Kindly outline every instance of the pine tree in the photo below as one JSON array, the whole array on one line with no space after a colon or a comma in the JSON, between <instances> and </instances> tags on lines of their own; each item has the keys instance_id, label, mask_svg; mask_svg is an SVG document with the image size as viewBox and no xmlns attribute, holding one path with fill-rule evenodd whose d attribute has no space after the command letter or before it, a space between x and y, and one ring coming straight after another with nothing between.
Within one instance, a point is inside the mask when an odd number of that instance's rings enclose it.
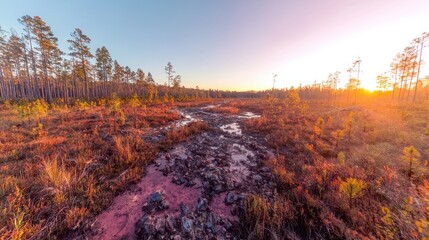
<instances>
[{"instance_id":1,"label":"pine tree","mask_svg":"<svg viewBox=\"0 0 429 240\"><path fill-rule=\"evenodd\" d=\"M103 87L103 91L102 91L104 96L107 96L108 94L107 84L112 73L112 59L109 52L106 47L102 47L97 49L96 52L96 72L97 70L98 79L102 81Z\"/></svg>"},{"instance_id":2,"label":"pine tree","mask_svg":"<svg viewBox=\"0 0 429 240\"><path fill-rule=\"evenodd\" d=\"M52 62L62 54L58 47L57 40L50 28L39 16L35 16L32 21L31 31L34 35L34 39L38 45L37 49L40 54L41 67L43 70L44 84L44 91L42 95L46 98L48 103L52 103L51 85L49 81L49 72L52 68Z\"/></svg>"},{"instance_id":3,"label":"pine tree","mask_svg":"<svg viewBox=\"0 0 429 240\"><path fill-rule=\"evenodd\" d=\"M89 59L94 57L90 50L89 46L91 39L86 35L77 27L74 32L70 35L73 39L67 41L70 43L69 50L72 51L68 54L80 62L77 64L79 64L83 74L84 88L84 97L89 99L89 85L88 74L90 66Z\"/></svg>"}]
</instances>

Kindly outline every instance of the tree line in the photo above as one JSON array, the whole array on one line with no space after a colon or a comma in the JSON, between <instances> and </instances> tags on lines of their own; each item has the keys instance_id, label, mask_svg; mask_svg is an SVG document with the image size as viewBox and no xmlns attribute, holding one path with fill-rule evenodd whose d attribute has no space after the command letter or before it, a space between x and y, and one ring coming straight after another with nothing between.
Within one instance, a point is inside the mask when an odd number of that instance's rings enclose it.
<instances>
[{"instance_id":1,"label":"tree line","mask_svg":"<svg viewBox=\"0 0 429 240\"><path fill-rule=\"evenodd\" d=\"M31 17L27 15L18 19L24 30L19 35L14 29L8 33L0 28L0 99L9 99L13 100L22 99L28 100L43 99L50 103L55 99L63 99L68 103L75 99L84 99L88 100L105 97L110 97L115 94L121 97L130 97L135 94L150 101L166 101L172 99L192 99L222 97L222 91L216 90L201 90L197 88L193 89L181 87L181 76L176 74L170 61L165 68L169 83L165 85L158 85L150 72L145 73L140 67L134 70L127 66L121 66L118 61L113 59L106 47L102 46L93 53L90 48L91 39L81 29L77 28L70 34L68 53L63 52L58 46L58 41L49 25L38 16Z\"/></svg>"},{"instance_id":2,"label":"tree line","mask_svg":"<svg viewBox=\"0 0 429 240\"><path fill-rule=\"evenodd\" d=\"M242 97L251 98L264 97L269 93L283 95L287 92L274 88L275 78L273 74L273 90L240 92L236 91L204 90L197 88L186 88L181 85L182 75L176 75L172 62L168 62L165 68L167 80L166 84L157 84L150 72L145 73L140 67L134 70L127 66L120 65L118 61L113 59L107 48L103 46L96 49L94 54L89 47L91 39L77 27L70 35L68 53L63 52L58 46L58 41L51 29L39 16L32 17L27 15L17 19L24 29L19 35L14 29L8 33L0 28L0 99L25 100L45 99L48 103L52 103L53 99L63 99L67 104L77 99L83 99L90 100L98 98L107 98L115 94L120 97L127 98L136 94L149 102L230 97ZM399 102L412 100L416 102L419 91L425 93L422 98L428 99L429 93L429 76L421 77L422 56L429 40L429 33L423 33L393 59L390 71L376 77L378 89L384 92L391 91L391 99L397 98ZM348 81L344 89L339 89L340 71L332 72L323 82L304 86L298 88L301 95L306 95L312 98L326 98L333 102L340 97L346 98L347 102L356 101L362 91L360 85L361 59L357 58L348 70Z\"/></svg>"}]
</instances>

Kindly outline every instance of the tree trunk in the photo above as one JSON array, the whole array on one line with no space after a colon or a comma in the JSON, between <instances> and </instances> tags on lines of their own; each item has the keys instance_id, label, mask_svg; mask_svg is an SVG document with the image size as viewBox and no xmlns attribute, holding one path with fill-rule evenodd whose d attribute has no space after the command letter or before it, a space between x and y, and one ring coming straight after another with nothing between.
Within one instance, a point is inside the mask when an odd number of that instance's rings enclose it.
<instances>
[{"instance_id":1,"label":"tree trunk","mask_svg":"<svg viewBox=\"0 0 429 240\"><path fill-rule=\"evenodd\" d=\"M414 91L413 102L417 101L416 100L417 90L419 81L421 65L422 53L424 45L424 39L422 38L420 49L419 59L418 66L417 74L416 79L415 87Z\"/></svg>"}]
</instances>

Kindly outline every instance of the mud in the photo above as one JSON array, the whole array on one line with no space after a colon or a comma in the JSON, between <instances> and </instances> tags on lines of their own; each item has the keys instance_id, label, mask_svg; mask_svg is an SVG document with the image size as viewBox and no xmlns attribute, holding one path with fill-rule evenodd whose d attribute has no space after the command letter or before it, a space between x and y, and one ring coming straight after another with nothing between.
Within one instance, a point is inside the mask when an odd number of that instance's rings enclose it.
<instances>
[{"instance_id":1,"label":"mud","mask_svg":"<svg viewBox=\"0 0 429 240\"><path fill-rule=\"evenodd\" d=\"M145 176L134 188L117 197L111 207L97 217L92 229L91 239L172 239L193 239L197 238L206 239L214 238L233 239L238 238L237 227L239 219L238 212L244 208L246 194L253 193L263 194L268 198L272 197L273 175L263 167L263 162L272 155L261 141L247 134L241 127L248 118L260 117L250 111L237 115L216 114L206 110L217 106L211 105L199 108L178 109L183 118L170 126L183 126L197 120L207 122L214 130L194 136L188 141L178 145L174 149L160 154L153 165L149 167ZM153 192L157 196L162 196L161 206L155 206L152 211L146 210Z\"/></svg>"}]
</instances>

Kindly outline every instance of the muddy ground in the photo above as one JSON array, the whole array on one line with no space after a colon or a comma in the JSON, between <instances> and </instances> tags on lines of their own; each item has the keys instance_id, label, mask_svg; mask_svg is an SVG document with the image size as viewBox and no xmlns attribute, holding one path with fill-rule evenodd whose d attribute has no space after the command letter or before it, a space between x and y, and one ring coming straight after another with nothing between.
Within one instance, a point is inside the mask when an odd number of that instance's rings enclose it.
<instances>
[{"instance_id":1,"label":"muddy ground","mask_svg":"<svg viewBox=\"0 0 429 240\"><path fill-rule=\"evenodd\" d=\"M212 112L213 104L205 107L178 109L183 118L167 127L153 130L159 134L144 137L148 141L161 141L163 136L162 132L168 131L172 128L183 126L194 121L204 121L211 126L212 130L203 133L192 137L188 141L176 146L171 150L160 154L153 165L149 166L146 174L137 185L116 198L112 206L100 214L92 224L89 239L238 239L240 234L238 213L244 208L246 195L252 193L262 194L272 198L273 176L269 168L263 166L262 162L273 156L270 150L264 146L264 140L259 137L253 136L241 129L245 120L260 116L250 112L243 112L237 115L231 115Z\"/></svg>"}]
</instances>

